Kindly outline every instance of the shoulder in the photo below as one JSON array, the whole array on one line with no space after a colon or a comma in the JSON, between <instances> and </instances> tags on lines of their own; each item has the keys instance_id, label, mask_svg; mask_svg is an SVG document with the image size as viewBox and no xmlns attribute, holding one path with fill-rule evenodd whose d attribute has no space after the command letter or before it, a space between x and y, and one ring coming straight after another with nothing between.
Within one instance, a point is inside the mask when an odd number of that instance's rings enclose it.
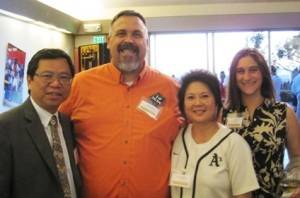
<instances>
[{"instance_id":1,"label":"shoulder","mask_svg":"<svg viewBox=\"0 0 300 198\"><path fill-rule=\"evenodd\" d=\"M227 140L228 146L232 149L240 148L244 148L248 149L248 144L242 136L237 133L233 131L229 128L227 126L221 125L221 126L220 130L224 137L227 136L226 138Z\"/></svg>"},{"instance_id":2,"label":"shoulder","mask_svg":"<svg viewBox=\"0 0 300 198\"><path fill-rule=\"evenodd\" d=\"M145 67L147 67L147 71L148 75L152 78L159 79L161 81L163 81L170 84L170 85L174 85L174 86L178 87L178 82L177 84L176 80L169 76L160 72L160 71L152 67L148 66Z\"/></svg>"},{"instance_id":3,"label":"shoulder","mask_svg":"<svg viewBox=\"0 0 300 198\"><path fill-rule=\"evenodd\" d=\"M233 132L230 128L225 125L221 124L219 124L219 129L218 133L222 134L220 136L224 138L224 137L232 139L237 137L239 136L238 134Z\"/></svg>"},{"instance_id":4,"label":"shoulder","mask_svg":"<svg viewBox=\"0 0 300 198\"><path fill-rule=\"evenodd\" d=\"M76 94L90 93L90 91L94 89L100 85L102 84L96 82L102 81L108 77L109 71L108 67L110 67L109 63L104 65L102 65L95 67L91 68L87 70L82 71L76 74L72 82L71 91L71 96L73 97L74 94Z\"/></svg>"},{"instance_id":5,"label":"shoulder","mask_svg":"<svg viewBox=\"0 0 300 198\"><path fill-rule=\"evenodd\" d=\"M181 149L181 146L183 143L182 139L184 134L188 133L190 129L190 125L185 125L187 126L182 127L179 132L174 142L173 147L174 148L176 148L180 147Z\"/></svg>"},{"instance_id":6,"label":"shoulder","mask_svg":"<svg viewBox=\"0 0 300 198\"><path fill-rule=\"evenodd\" d=\"M63 121L70 122L70 119L68 115L62 112L59 112L59 115L62 120Z\"/></svg>"},{"instance_id":7,"label":"shoulder","mask_svg":"<svg viewBox=\"0 0 300 198\"><path fill-rule=\"evenodd\" d=\"M286 115L288 127L290 125L292 125L300 127L299 125L300 125L299 121L297 120L297 116L294 110L290 105L286 105ZM289 128L290 130L290 127Z\"/></svg>"},{"instance_id":8,"label":"shoulder","mask_svg":"<svg viewBox=\"0 0 300 198\"><path fill-rule=\"evenodd\" d=\"M23 121L25 117L24 107L23 106L19 106L7 111L0 114L0 135L9 136L17 132L24 127L24 123Z\"/></svg>"},{"instance_id":9,"label":"shoulder","mask_svg":"<svg viewBox=\"0 0 300 198\"><path fill-rule=\"evenodd\" d=\"M24 113L24 106L22 105L17 107L16 107L4 112L0 114L0 124L11 122L15 122L15 120L19 117L21 117Z\"/></svg>"},{"instance_id":10,"label":"shoulder","mask_svg":"<svg viewBox=\"0 0 300 198\"><path fill-rule=\"evenodd\" d=\"M262 106L262 112L265 112L265 114L271 113L277 117L285 117L286 112L287 108L287 104L284 102L275 101L270 99L265 99L264 104Z\"/></svg>"},{"instance_id":11,"label":"shoulder","mask_svg":"<svg viewBox=\"0 0 300 198\"><path fill-rule=\"evenodd\" d=\"M110 63L108 63L106 64L97 66L80 72L75 75L75 79L89 78L90 77L98 74L99 73L103 72L108 69L106 68L109 67Z\"/></svg>"},{"instance_id":12,"label":"shoulder","mask_svg":"<svg viewBox=\"0 0 300 198\"><path fill-rule=\"evenodd\" d=\"M287 103L278 101L274 102L273 101L270 105L274 107L282 108L286 108L287 107Z\"/></svg>"}]
</instances>

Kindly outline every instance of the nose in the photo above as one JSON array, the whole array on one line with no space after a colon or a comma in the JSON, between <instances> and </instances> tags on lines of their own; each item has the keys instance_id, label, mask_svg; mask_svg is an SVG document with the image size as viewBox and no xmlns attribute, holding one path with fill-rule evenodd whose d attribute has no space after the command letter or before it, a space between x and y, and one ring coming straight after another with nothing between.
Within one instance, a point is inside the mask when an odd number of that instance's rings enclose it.
<instances>
[{"instance_id":1,"label":"nose","mask_svg":"<svg viewBox=\"0 0 300 198\"><path fill-rule=\"evenodd\" d=\"M132 35L129 34L128 33L124 39L125 43L126 42L132 43L133 42L133 38Z\"/></svg>"},{"instance_id":2,"label":"nose","mask_svg":"<svg viewBox=\"0 0 300 198\"><path fill-rule=\"evenodd\" d=\"M198 97L194 100L194 104L197 105L202 105L203 103L202 99Z\"/></svg>"},{"instance_id":3,"label":"nose","mask_svg":"<svg viewBox=\"0 0 300 198\"><path fill-rule=\"evenodd\" d=\"M49 85L53 87L61 87L62 85L62 84L59 79L60 78L57 77L53 78L53 79L50 83Z\"/></svg>"},{"instance_id":4,"label":"nose","mask_svg":"<svg viewBox=\"0 0 300 198\"><path fill-rule=\"evenodd\" d=\"M246 70L243 75L243 77L245 80L249 80L250 79L251 73L247 70Z\"/></svg>"}]
</instances>

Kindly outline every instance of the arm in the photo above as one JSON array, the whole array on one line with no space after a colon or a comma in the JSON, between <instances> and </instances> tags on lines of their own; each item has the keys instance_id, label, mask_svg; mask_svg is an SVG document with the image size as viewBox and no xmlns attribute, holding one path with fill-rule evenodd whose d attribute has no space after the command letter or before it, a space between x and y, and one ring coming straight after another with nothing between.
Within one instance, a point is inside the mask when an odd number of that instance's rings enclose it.
<instances>
[{"instance_id":1,"label":"arm","mask_svg":"<svg viewBox=\"0 0 300 198\"><path fill-rule=\"evenodd\" d=\"M11 196L11 186L12 178L11 180L12 174L12 162L10 146L9 141L7 136L5 136L5 130L2 128L0 128L0 197L3 198L10 198Z\"/></svg>"},{"instance_id":2,"label":"arm","mask_svg":"<svg viewBox=\"0 0 300 198\"><path fill-rule=\"evenodd\" d=\"M288 170L288 172L297 171L295 172L300 171L299 161L300 155L300 125L294 112L290 107L288 107L287 112L287 147L289 155L290 160L291 160L288 166L290 170ZM291 198L295 198L300 197L300 187L293 192Z\"/></svg>"},{"instance_id":3,"label":"arm","mask_svg":"<svg viewBox=\"0 0 300 198\"><path fill-rule=\"evenodd\" d=\"M294 111L289 107L287 107L287 147L289 155L290 160L291 159L295 157L300 157L300 125L299 121L298 121Z\"/></svg>"},{"instance_id":4,"label":"arm","mask_svg":"<svg viewBox=\"0 0 300 198\"><path fill-rule=\"evenodd\" d=\"M252 198L251 193L244 193L246 194L243 194L239 195L233 197L235 198L251 198L251 196Z\"/></svg>"}]
</instances>

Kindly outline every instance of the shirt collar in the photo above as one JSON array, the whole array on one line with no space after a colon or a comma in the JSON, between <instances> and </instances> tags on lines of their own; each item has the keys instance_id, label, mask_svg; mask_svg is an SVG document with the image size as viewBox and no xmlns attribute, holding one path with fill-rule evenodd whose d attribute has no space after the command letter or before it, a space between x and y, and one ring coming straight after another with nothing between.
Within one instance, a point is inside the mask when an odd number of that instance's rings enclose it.
<instances>
[{"instance_id":1,"label":"shirt collar","mask_svg":"<svg viewBox=\"0 0 300 198\"><path fill-rule=\"evenodd\" d=\"M112 75L113 81L119 84L120 83L122 83L122 73L118 70L116 66L111 63L108 66L108 68L110 72ZM133 83L133 85L137 83L139 80L144 78L145 76L145 75L149 69L149 68L150 67L145 64L139 74L137 81Z\"/></svg>"},{"instance_id":2,"label":"shirt collar","mask_svg":"<svg viewBox=\"0 0 300 198\"><path fill-rule=\"evenodd\" d=\"M56 112L53 114L50 113L41 107L36 103L32 97L30 97L30 99L32 103L34 108L37 112L43 126L46 127L49 125L50 120L53 115L56 115L58 119L58 112Z\"/></svg>"}]
</instances>

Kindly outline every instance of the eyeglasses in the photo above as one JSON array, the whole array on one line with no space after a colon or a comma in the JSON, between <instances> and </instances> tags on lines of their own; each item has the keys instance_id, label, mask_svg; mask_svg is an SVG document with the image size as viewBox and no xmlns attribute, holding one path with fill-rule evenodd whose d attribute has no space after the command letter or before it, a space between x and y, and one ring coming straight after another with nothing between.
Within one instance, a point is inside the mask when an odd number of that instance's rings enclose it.
<instances>
[{"instance_id":1,"label":"eyeglasses","mask_svg":"<svg viewBox=\"0 0 300 198\"><path fill-rule=\"evenodd\" d=\"M35 73L35 76L39 77L44 83L48 84L52 82L56 79L62 84L64 85L68 85L70 84L72 80L72 76L68 74L63 74L65 73L58 74L51 72L43 72L41 73Z\"/></svg>"}]
</instances>

